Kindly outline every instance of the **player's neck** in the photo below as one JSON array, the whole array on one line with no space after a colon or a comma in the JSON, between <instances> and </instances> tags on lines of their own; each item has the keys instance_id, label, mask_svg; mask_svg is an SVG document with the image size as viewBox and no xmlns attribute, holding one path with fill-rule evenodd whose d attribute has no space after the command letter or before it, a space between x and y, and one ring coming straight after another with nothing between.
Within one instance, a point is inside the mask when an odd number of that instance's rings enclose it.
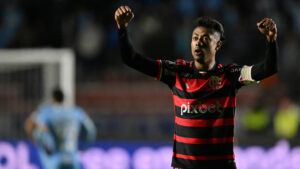
<instances>
[{"instance_id":1,"label":"player's neck","mask_svg":"<svg viewBox=\"0 0 300 169\"><path fill-rule=\"evenodd\" d=\"M197 70L202 71L208 71L212 69L213 69L213 68L215 64L215 60L213 60L208 63L202 63L196 60L195 59L194 63Z\"/></svg>"}]
</instances>

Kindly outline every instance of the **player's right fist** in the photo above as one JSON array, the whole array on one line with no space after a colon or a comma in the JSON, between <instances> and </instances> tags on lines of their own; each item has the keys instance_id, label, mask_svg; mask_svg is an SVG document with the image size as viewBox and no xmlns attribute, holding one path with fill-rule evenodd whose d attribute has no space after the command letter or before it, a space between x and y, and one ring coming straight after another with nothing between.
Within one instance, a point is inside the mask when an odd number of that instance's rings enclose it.
<instances>
[{"instance_id":1,"label":"player's right fist","mask_svg":"<svg viewBox=\"0 0 300 169\"><path fill-rule=\"evenodd\" d=\"M272 42L276 41L277 37L277 28L275 22L270 18L264 18L264 19L257 23L258 30L264 35L266 36L267 40L267 41Z\"/></svg>"},{"instance_id":2,"label":"player's right fist","mask_svg":"<svg viewBox=\"0 0 300 169\"><path fill-rule=\"evenodd\" d=\"M122 6L118 8L115 13L115 19L117 23L118 29L122 28L126 28L127 27L129 22L134 18L134 15L130 8L127 6Z\"/></svg>"}]
</instances>

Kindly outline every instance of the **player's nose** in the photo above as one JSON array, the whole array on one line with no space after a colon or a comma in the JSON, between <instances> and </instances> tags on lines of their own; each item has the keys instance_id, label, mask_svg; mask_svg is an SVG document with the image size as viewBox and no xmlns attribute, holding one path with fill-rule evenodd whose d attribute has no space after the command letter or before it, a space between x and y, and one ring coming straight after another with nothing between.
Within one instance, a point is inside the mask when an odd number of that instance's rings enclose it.
<instances>
[{"instance_id":1,"label":"player's nose","mask_svg":"<svg viewBox=\"0 0 300 169\"><path fill-rule=\"evenodd\" d=\"M203 43L200 38L196 41L196 46L202 46L203 44Z\"/></svg>"}]
</instances>

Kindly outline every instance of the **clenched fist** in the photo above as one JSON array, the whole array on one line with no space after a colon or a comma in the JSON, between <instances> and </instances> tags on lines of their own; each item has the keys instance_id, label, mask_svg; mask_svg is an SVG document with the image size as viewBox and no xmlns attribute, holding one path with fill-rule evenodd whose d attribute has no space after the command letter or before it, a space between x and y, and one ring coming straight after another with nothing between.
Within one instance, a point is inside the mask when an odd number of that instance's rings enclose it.
<instances>
[{"instance_id":1,"label":"clenched fist","mask_svg":"<svg viewBox=\"0 0 300 169\"><path fill-rule=\"evenodd\" d=\"M129 22L134 18L134 15L130 8L127 6L122 6L118 8L115 13L115 19L117 23L118 29L122 28L126 28L127 27Z\"/></svg>"},{"instance_id":2,"label":"clenched fist","mask_svg":"<svg viewBox=\"0 0 300 169\"><path fill-rule=\"evenodd\" d=\"M272 42L276 41L277 37L277 28L275 22L270 18L264 18L264 19L257 23L258 30L264 35L265 35L268 41L268 42Z\"/></svg>"}]
</instances>

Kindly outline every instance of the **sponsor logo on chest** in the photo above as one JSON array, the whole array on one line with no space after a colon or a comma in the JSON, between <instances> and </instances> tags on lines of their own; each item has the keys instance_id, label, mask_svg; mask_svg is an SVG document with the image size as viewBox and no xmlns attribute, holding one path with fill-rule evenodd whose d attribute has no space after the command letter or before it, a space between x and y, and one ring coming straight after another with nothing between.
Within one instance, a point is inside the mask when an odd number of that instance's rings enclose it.
<instances>
[{"instance_id":1,"label":"sponsor logo on chest","mask_svg":"<svg viewBox=\"0 0 300 169\"><path fill-rule=\"evenodd\" d=\"M200 114L211 113L221 113L222 111L222 109L221 104L219 100L216 100L216 102L211 104L202 104L202 102L198 102L198 104L196 105L190 104L188 101L187 104L182 104L181 107L181 115L186 114L184 113L191 114L195 114L202 113Z\"/></svg>"}]
</instances>

